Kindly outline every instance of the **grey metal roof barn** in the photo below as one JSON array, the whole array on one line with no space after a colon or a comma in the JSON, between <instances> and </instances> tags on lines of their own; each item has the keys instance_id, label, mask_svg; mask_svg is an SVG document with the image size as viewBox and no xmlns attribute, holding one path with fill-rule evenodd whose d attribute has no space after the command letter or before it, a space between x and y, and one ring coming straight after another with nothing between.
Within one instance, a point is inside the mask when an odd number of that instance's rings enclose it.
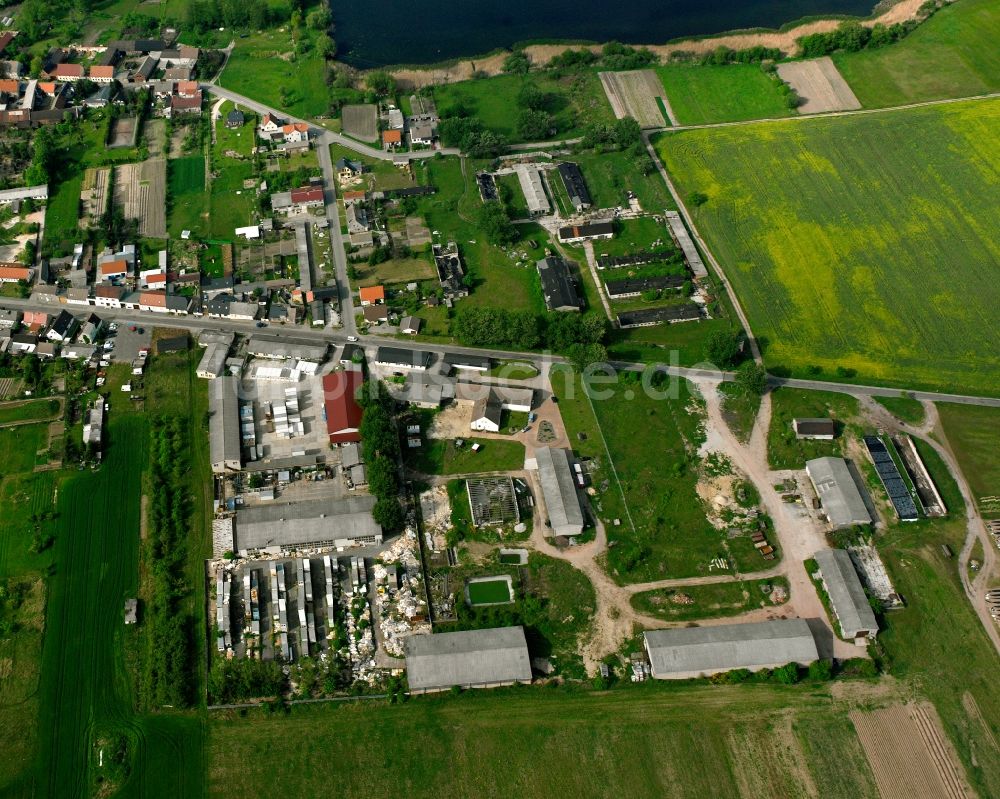
<instances>
[{"instance_id":1,"label":"grey metal roof barn","mask_svg":"<svg viewBox=\"0 0 1000 799\"><path fill-rule=\"evenodd\" d=\"M564 449L536 447L535 454L546 509L553 535L572 536L578 535L583 531L584 519L575 486L570 461L570 452Z\"/></svg>"},{"instance_id":2,"label":"grey metal roof barn","mask_svg":"<svg viewBox=\"0 0 1000 799\"><path fill-rule=\"evenodd\" d=\"M303 359L313 361L322 362L326 356L327 345L298 340L273 338L255 335L251 337L247 344L247 352L257 357L276 359Z\"/></svg>"},{"instance_id":3,"label":"grey metal roof barn","mask_svg":"<svg viewBox=\"0 0 1000 799\"><path fill-rule=\"evenodd\" d=\"M405 642L406 666L410 691L416 693L447 690L456 685L468 688L477 687L492 687L531 681L531 666L523 626L410 636Z\"/></svg>"},{"instance_id":4,"label":"grey metal roof barn","mask_svg":"<svg viewBox=\"0 0 1000 799\"><path fill-rule=\"evenodd\" d=\"M217 377L209 381L208 389L210 414L209 422L210 444L210 455L213 472L220 473L228 469L239 470L241 463L241 447L237 385L237 380L233 377Z\"/></svg>"},{"instance_id":5,"label":"grey metal roof barn","mask_svg":"<svg viewBox=\"0 0 1000 799\"><path fill-rule=\"evenodd\" d=\"M824 457L811 460L806 463L806 469L829 520L836 529L857 524L869 524L872 520L864 500L844 458Z\"/></svg>"},{"instance_id":6,"label":"grey metal roof barn","mask_svg":"<svg viewBox=\"0 0 1000 799\"><path fill-rule=\"evenodd\" d=\"M240 508L236 514L235 548L242 551L277 547L288 549L310 546L332 546L343 547L357 545L382 544L382 529L370 515L376 499L371 496L355 496L344 499L270 503Z\"/></svg>"},{"instance_id":7,"label":"grey metal roof barn","mask_svg":"<svg viewBox=\"0 0 1000 799\"><path fill-rule=\"evenodd\" d=\"M544 298L547 308L551 311L580 311L583 304L569 266L566 261L559 257L550 256L537 261L536 267L540 278Z\"/></svg>"},{"instance_id":8,"label":"grey metal roof barn","mask_svg":"<svg viewBox=\"0 0 1000 799\"><path fill-rule=\"evenodd\" d=\"M826 590L843 635L847 638L874 638L879 629L877 621L848 552L842 549L826 549L815 552L814 558L819 567Z\"/></svg>"},{"instance_id":9,"label":"grey metal roof barn","mask_svg":"<svg viewBox=\"0 0 1000 799\"><path fill-rule=\"evenodd\" d=\"M792 662L807 664L817 660L819 656L814 638L806 621L799 618L751 623L648 631L644 634L646 650L650 660L652 676L659 679L685 679L738 669L758 670L778 667Z\"/></svg>"}]
</instances>

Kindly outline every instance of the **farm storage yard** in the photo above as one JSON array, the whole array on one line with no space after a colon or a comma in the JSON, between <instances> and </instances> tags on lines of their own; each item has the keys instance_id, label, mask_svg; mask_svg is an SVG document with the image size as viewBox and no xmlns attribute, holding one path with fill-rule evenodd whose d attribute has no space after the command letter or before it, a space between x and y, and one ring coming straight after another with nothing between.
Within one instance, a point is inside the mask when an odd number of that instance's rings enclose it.
<instances>
[{"instance_id":1,"label":"farm storage yard","mask_svg":"<svg viewBox=\"0 0 1000 799\"><path fill-rule=\"evenodd\" d=\"M1000 363L993 320L1000 296L991 266L1000 262L1000 245L993 233L1000 223L1000 204L992 155L1000 145L1000 100L986 100L860 116L668 133L657 139L657 149L683 196L702 191L709 200L695 212L696 223L732 281L756 335L764 340L766 364L801 376L833 375L840 369L867 381L924 386L944 391L995 392L1000 389Z\"/></svg>"}]
</instances>

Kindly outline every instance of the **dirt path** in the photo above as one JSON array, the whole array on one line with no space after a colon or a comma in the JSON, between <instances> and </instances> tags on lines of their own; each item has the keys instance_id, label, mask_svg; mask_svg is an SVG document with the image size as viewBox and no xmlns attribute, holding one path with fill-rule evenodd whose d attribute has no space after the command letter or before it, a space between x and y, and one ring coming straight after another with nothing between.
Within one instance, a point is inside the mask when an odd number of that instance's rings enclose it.
<instances>
[{"instance_id":1,"label":"dirt path","mask_svg":"<svg viewBox=\"0 0 1000 799\"><path fill-rule=\"evenodd\" d=\"M768 469L766 441L771 417L770 396L765 395L749 441L746 445L739 443L723 419L717 381L704 379L696 382L706 401L708 436L702 452L715 451L725 454L758 489L763 508L774 521L775 531L784 556L777 566L756 572L665 579L621 586L614 582L604 569L602 557L608 548L604 525L598 521L594 541L575 547L560 549L546 539L540 509L536 506L533 533L527 544L536 551L567 562L586 575L594 587L596 600L594 620L586 641L581 642L585 666L591 674L603 658L615 652L640 629L669 627L676 625L637 611L631 605L633 595L645 591L785 576L790 583L790 599L785 605L751 610L744 614L697 621L701 625L747 622L790 617L806 618L817 633L822 655L842 658L863 656L863 650L835 637L803 562L826 545L825 538L806 511L789 507L772 488L779 477ZM536 472L524 472L536 497L541 494Z\"/></svg>"},{"instance_id":2,"label":"dirt path","mask_svg":"<svg viewBox=\"0 0 1000 799\"><path fill-rule=\"evenodd\" d=\"M804 566L804 561L812 557L817 550L827 547L825 535L808 513L799 506L785 503L773 488L779 477L769 469L767 458L767 436L771 419L770 394L765 394L748 443L744 445L739 442L722 417L721 401L717 381L701 380L696 382L704 397L708 414L707 437L701 452L718 451L728 456L756 487L761 497L761 508L772 518L775 533L783 554L778 571L789 580L790 596L788 603L782 607L788 614L809 620L814 629L823 628L825 642L832 645L832 652L823 655L844 658L864 656L865 650L838 638L831 627L826 613ZM824 641L819 642L822 651Z\"/></svg>"},{"instance_id":3,"label":"dirt path","mask_svg":"<svg viewBox=\"0 0 1000 799\"><path fill-rule=\"evenodd\" d=\"M793 55L798 51L797 39L810 34L828 32L836 29L842 20L826 19L812 21L785 31L731 33L709 38L685 40L668 44L644 45L664 61L680 52L700 55L712 52L721 46L737 50L760 46L780 49L784 54ZM410 90L429 85L451 83L470 79L477 75L494 76L502 74L502 65L508 54L502 52L479 59L468 59L444 65L421 68L402 68L391 71L402 89ZM880 23L887 25L918 18L924 0L901 0L887 11L874 18L860 21L863 26L870 27ZM545 66L552 58L571 48L600 52L601 45L576 46L565 44L542 44L529 46L523 49L535 66Z\"/></svg>"}]
</instances>

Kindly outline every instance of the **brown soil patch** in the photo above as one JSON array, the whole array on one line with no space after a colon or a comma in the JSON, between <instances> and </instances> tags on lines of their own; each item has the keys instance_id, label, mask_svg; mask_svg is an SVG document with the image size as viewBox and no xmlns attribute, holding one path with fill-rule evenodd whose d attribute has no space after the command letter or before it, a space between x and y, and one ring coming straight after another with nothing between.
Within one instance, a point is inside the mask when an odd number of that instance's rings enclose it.
<instances>
[{"instance_id":1,"label":"brown soil patch","mask_svg":"<svg viewBox=\"0 0 1000 799\"><path fill-rule=\"evenodd\" d=\"M665 101L666 94L659 78L652 69L621 72L600 72L599 77L608 99L617 118L632 117L644 128L660 128L669 121L664 119L656 98Z\"/></svg>"},{"instance_id":2,"label":"brown soil patch","mask_svg":"<svg viewBox=\"0 0 1000 799\"><path fill-rule=\"evenodd\" d=\"M797 109L800 114L806 114L846 110L855 110L861 108L860 103L829 57L823 57L818 59L781 64L777 68L778 74L804 101Z\"/></svg>"},{"instance_id":3,"label":"brown soil patch","mask_svg":"<svg viewBox=\"0 0 1000 799\"><path fill-rule=\"evenodd\" d=\"M855 727L883 799L936 799L940 797L959 799L972 795L966 784L960 765L950 743L943 734L936 712L928 703L912 703L905 705L896 705L867 712L852 711L849 715Z\"/></svg>"}]
</instances>

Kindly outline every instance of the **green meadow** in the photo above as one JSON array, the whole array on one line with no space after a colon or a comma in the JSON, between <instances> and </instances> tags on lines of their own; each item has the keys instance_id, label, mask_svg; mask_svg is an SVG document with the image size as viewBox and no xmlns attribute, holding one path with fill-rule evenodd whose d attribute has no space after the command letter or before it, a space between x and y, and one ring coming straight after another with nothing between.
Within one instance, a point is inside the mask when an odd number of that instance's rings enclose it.
<instances>
[{"instance_id":1,"label":"green meadow","mask_svg":"<svg viewBox=\"0 0 1000 799\"><path fill-rule=\"evenodd\" d=\"M790 116L796 112L788 108L778 88L779 82L765 73L758 64L738 64L718 66L673 64L656 69L678 122L683 125L713 123Z\"/></svg>"},{"instance_id":2,"label":"green meadow","mask_svg":"<svg viewBox=\"0 0 1000 799\"><path fill-rule=\"evenodd\" d=\"M994 156L1000 146L1000 100L984 100L876 114L662 134L655 145L683 197L697 190L709 200L694 212L697 226L729 275L772 369L803 376L847 377L890 385L917 386L952 392L988 393L1000 390L1000 363L994 319L1000 296L994 265L1000 261L1000 244L994 234L1000 222L1000 202Z\"/></svg>"},{"instance_id":3,"label":"green meadow","mask_svg":"<svg viewBox=\"0 0 1000 799\"><path fill-rule=\"evenodd\" d=\"M864 107L882 107L942 98L971 96L1000 90L1000 48L996 45L1000 34L1000 5L994 0L961 0L941 9L903 40L891 46L854 53L841 53L833 56L834 61Z\"/></svg>"}]
</instances>

